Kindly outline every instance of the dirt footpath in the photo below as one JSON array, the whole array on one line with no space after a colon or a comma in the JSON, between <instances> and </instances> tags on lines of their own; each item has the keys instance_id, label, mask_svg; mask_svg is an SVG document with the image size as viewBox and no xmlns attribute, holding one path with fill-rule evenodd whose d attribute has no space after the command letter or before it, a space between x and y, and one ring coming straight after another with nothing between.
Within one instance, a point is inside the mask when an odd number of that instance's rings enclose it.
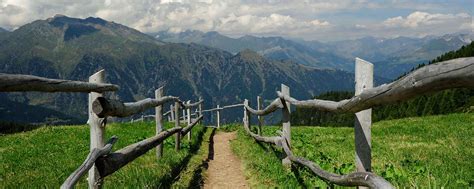
<instances>
[{"instance_id":1,"label":"dirt footpath","mask_svg":"<svg viewBox=\"0 0 474 189\"><path fill-rule=\"evenodd\" d=\"M227 188L231 189L238 188L250 188L245 178L241 169L241 165L240 161L232 152L230 145L230 141L236 138L236 132L232 132L228 133L224 132L220 132L214 135L214 144L213 148L214 154L213 159L209 161L209 166L207 172L207 178L204 184L204 189L218 189Z\"/></svg>"}]
</instances>

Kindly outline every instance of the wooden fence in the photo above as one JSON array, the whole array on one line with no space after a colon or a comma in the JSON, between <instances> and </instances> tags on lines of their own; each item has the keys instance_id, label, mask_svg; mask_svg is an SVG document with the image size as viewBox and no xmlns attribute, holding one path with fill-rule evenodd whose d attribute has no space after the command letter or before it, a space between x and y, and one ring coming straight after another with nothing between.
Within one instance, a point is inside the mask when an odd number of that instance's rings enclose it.
<instances>
[{"instance_id":1,"label":"wooden fence","mask_svg":"<svg viewBox=\"0 0 474 189\"><path fill-rule=\"evenodd\" d=\"M181 137L189 133L196 124L202 120L204 112L216 112L218 129L220 125L220 111L227 108L244 107L243 125L246 132L256 140L277 145L282 147L286 155L282 162L287 166L293 162L306 166L321 178L337 185L350 186L366 186L378 188L394 188L391 184L381 177L371 173L371 142L370 129L371 125L370 108L380 105L402 101L424 94L441 90L461 87L474 88L474 58L460 58L423 67L404 77L394 82L373 88L373 65L361 59L356 59L356 95L350 99L336 102L316 99L301 101L295 99L290 96L290 88L282 84L281 92L277 92L278 96L269 106L262 108L262 98L257 97L258 108L254 109L249 106L248 99L241 104L230 105L206 110L202 110L203 99L191 104L190 100L185 103L175 96L164 96L162 87L155 91L155 98L149 98L135 102L124 103L120 101L104 97L102 92L119 90L119 86L104 83L105 74L103 70L92 75L87 82L51 79L27 75L0 74L0 92L30 91L53 92L90 92L88 105L90 132L90 152L82 165L69 176L60 188L72 188L85 173L89 170L89 188L99 188L103 183L103 179L156 146L156 155L158 159L163 156L162 142L169 137L175 135L175 149L179 151ZM314 108L320 110L342 113L349 112L356 114L355 130L356 162L357 172L344 175L333 174L322 169L315 163L301 157L294 156L291 150L291 137L290 108L291 104L297 107ZM118 139L115 135L106 142L104 137L107 117L127 117L155 107L156 135L111 153L111 149ZM263 117L279 109L282 111L282 129L279 136L261 136L261 127L263 123ZM252 113L258 115L259 125L257 134L250 131L250 117ZM163 130L163 116L168 116L168 120L175 122L175 127L167 130ZM162 113L164 104L174 102L170 107L170 111ZM187 121L187 127L180 127L181 121ZM195 113L191 113L192 108L196 108ZM181 109L183 116L179 117Z\"/></svg>"},{"instance_id":2,"label":"wooden fence","mask_svg":"<svg viewBox=\"0 0 474 189\"><path fill-rule=\"evenodd\" d=\"M350 99L343 100L336 102L332 101L315 99L302 101L297 100L291 97L289 87L282 84L280 92L277 92L278 97L268 106L262 109L255 110L249 106L248 100L244 100L244 113L243 122L244 128L248 134L256 140L276 145L282 147L286 155L282 161L283 165L287 166L292 162L308 167L311 171L319 177L331 183L344 186L367 186L373 188L394 188L390 183L378 175L371 173L371 108L375 106L398 102L410 99L420 95L453 88L474 88L474 58L461 58L437 63L420 68L396 81L373 88L373 65L366 61L356 58L355 81L355 96ZM302 108L312 108L320 110L341 113L355 113L355 123L354 127L355 139L355 162L357 171L346 175L339 175L328 172L322 169L315 163L302 157L298 157L293 154L291 149L290 110L290 105ZM280 109L282 112L282 129L279 136L263 136L258 133L253 133L250 128L250 119L251 113L262 117Z\"/></svg>"},{"instance_id":3,"label":"wooden fence","mask_svg":"<svg viewBox=\"0 0 474 189\"><path fill-rule=\"evenodd\" d=\"M188 139L191 139L191 130L196 124L202 120L202 99L195 103L188 101L184 104L178 97L170 96L163 96L163 88L160 88L155 91L155 99L149 98L135 102L124 103L118 100L103 97L102 93L108 91L115 91L119 89L118 85L104 84L105 74L103 69L89 77L89 82L52 79L28 75L24 75L6 74L0 73L0 92L34 91L47 92L89 92L88 112L89 118L87 122L90 126L90 152L83 163L66 179L61 188L72 188L87 171L89 171L89 176L88 180L89 188L100 188L103 183L103 179L150 150L156 147L157 151L156 155L158 159L163 156L163 149L162 142L170 136L175 135L176 150L180 149L181 136L188 134ZM136 143L123 148L115 152L111 152L113 145L118 139L115 135L105 142L105 128L108 117L127 117L144 111L151 108L155 108L156 130L156 135ZM174 101L174 115L179 118L180 110L183 110L183 115L187 115L187 127L181 127L179 119L175 120L175 127L167 130L163 130L163 119L162 108L165 103L170 103ZM195 118L191 118L191 109L196 108Z\"/></svg>"}]
</instances>

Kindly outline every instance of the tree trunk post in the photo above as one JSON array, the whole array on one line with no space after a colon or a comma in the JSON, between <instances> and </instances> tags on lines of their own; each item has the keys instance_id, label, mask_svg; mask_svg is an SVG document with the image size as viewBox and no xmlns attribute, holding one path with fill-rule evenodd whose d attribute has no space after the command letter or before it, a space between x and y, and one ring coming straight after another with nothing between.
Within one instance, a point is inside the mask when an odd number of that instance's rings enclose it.
<instances>
[{"instance_id":1,"label":"tree trunk post","mask_svg":"<svg viewBox=\"0 0 474 189\"><path fill-rule=\"evenodd\" d=\"M283 135L286 139L288 143L289 146L291 146L291 134L290 111L290 103L289 103L285 101L285 105L286 104L282 110L282 121L283 127L282 129ZM283 95L287 95L290 96L290 88L287 86L283 84L281 84L281 92ZM285 167L290 168L291 168L291 160L287 157L285 157L282 161L282 163Z\"/></svg>"},{"instance_id":2,"label":"tree trunk post","mask_svg":"<svg viewBox=\"0 0 474 189\"><path fill-rule=\"evenodd\" d=\"M197 117L201 116L202 114L202 109L203 103L200 103L198 106L198 116ZM200 97L199 99L201 102L202 98L202 97ZM201 124L202 124L202 120L198 123Z\"/></svg>"},{"instance_id":3,"label":"tree trunk post","mask_svg":"<svg viewBox=\"0 0 474 189\"><path fill-rule=\"evenodd\" d=\"M191 107L190 107L186 109L187 113L187 125L190 125L191 123ZM192 140L191 139L191 131L192 133L191 129L187 134L188 141ZM187 102L188 105L191 104L189 100Z\"/></svg>"},{"instance_id":4,"label":"tree trunk post","mask_svg":"<svg viewBox=\"0 0 474 189\"><path fill-rule=\"evenodd\" d=\"M172 105L170 105L170 109L171 121L174 121L175 119L175 115L174 106Z\"/></svg>"},{"instance_id":5,"label":"tree trunk post","mask_svg":"<svg viewBox=\"0 0 474 189\"><path fill-rule=\"evenodd\" d=\"M93 112L92 107L93 102L97 97L101 97L102 95L101 93L91 92L88 97L88 121L90 128L90 151L92 152L94 148L103 148L105 141L105 132L106 118L100 118ZM99 173L95 165L89 170L88 180L88 184L89 188L97 189L95 188L101 188L103 181L100 177ZM105 79L105 73L103 69L94 74L89 77L89 83L104 83Z\"/></svg>"},{"instance_id":6,"label":"tree trunk post","mask_svg":"<svg viewBox=\"0 0 474 189\"><path fill-rule=\"evenodd\" d=\"M216 114L217 118L216 119L217 128L220 128L220 109L219 111L220 105L217 105L217 109Z\"/></svg>"},{"instance_id":7,"label":"tree trunk post","mask_svg":"<svg viewBox=\"0 0 474 189\"><path fill-rule=\"evenodd\" d=\"M258 135L262 135L262 127L264 123L263 122L263 118L265 117L261 116L258 116ZM261 110L263 106L263 99L259 96L257 96L257 106L258 110Z\"/></svg>"},{"instance_id":8,"label":"tree trunk post","mask_svg":"<svg viewBox=\"0 0 474 189\"><path fill-rule=\"evenodd\" d=\"M162 105L155 107L155 111L156 129L156 135L157 135L163 131L163 117L162 113L163 109L163 105ZM160 144L156 147L156 153L157 159L160 159L163 155L163 146L164 145ZM155 98L158 99L162 97L163 97L164 93L163 87L158 88L160 89L155 90Z\"/></svg>"},{"instance_id":9,"label":"tree trunk post","mask_svg":"<svg viewBox=\"0 0 474 189\"><path fill-rule=\"evenodd\" d=\"M175 114L175 126L176 128L180 127L180 106L179 102L175 102L174 110ZM178 151L180 150L180 146L181 134L179 131L175 136L175 150Z\"/></svg>"},{"instance_id":10,"label":"tree trunk post","mask_svg":"<svg viewBox=\"0 0 474 189\"><path fill-rule=\"evenodd\" d=\"M359 112L355 113L355 123L354 127L355 139L355 162L357 171L362 172L371 172L371 121L372 123L371 117L372 109L367 109ZM355 96L361 93L366 89L373 88L373 64L362 59L356 58L355 65Z\"/></svg>"}]
</instances>

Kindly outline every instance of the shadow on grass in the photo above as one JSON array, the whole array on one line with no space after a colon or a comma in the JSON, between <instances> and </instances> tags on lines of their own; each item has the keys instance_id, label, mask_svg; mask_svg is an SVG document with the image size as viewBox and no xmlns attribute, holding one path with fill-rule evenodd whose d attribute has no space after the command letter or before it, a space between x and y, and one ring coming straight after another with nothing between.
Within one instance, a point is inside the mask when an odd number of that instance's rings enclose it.
<instances>
[{"instance_id":1,"label":"shadow on grass","mask_svg":"<svg viewBox=\"0 0 474 189\"><path fill-rule=\"evenodd\" d=\"M190 160L198 151L203 141L203 137L207 130L207 127L203 127L205 128L199 132L197 138L196 142L190 145L189 150L189 152L187 156L183 158L183 160L175 164L171 165L172 169L170 175L167 175L157 180L154 188L171 188L172 184L176 181L179 180L179 176L182 170L187 167L188 164Z\"/></svg>"},{"instance_id":2,"label":"shadow on grass","mask_svg":"<svg viewBox=\"0 0 474 189\"><path fill-rule=\"evenodd\" d=\"M282 152L283 151L277 149L272 145L271 145L255 140L255 141L259 147L263 149L264 151L269 152L267 151L272 151L275 156L280 160L283 160L286 156L286 154ZM296 165L293 162L291 165L291 170L294 174L294 175L298 182L301 188L307 188L306 184L304 183L304 179L301 177L299 169L302 166Z\"/></svg>"},{"instance_id":3,"label":"shadow on grass","mask_svg":"<svg viewBox=\"0 0 474 189\"><path fill-rule=\"evenodd\" d=\"M200 166L194 171L193 176L189 184L190 188L202 188L203 184L204 186L204 181L202 173L202 172L205 168L207 170L209 166L208 164L210 160L213 160L214 156L214 140L213 138L215 134L216 130L215 127L212 131L211 136L210 134L208 149L209 147L208 156L205 161L204 159Z\"/></svg>"}]
</instances>

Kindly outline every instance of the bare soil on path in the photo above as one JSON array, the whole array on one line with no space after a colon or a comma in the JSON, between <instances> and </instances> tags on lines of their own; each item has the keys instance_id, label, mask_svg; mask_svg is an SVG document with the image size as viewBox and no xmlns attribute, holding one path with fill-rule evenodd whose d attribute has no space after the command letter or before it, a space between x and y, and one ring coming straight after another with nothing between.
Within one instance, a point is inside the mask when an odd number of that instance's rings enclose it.
<instances>
[{"instance_id":1,"label":"bare soil on path","mask_svg":"<svg viewBox=\"0 0 474 189\"><path fill-rule=\"evenodd\" d=\"M236 139L236 132L220 132L215 134L213 140L213 151L214 155L210 160L208 165L209 165L207 172L207 178L204 183L204 189L223 189L230 188L228 189L241 188L249 188L248 182L246 180L243 174L241 167L241 162L233 153L230 146L230 141Z\"/></svg>"}]
</instances>

